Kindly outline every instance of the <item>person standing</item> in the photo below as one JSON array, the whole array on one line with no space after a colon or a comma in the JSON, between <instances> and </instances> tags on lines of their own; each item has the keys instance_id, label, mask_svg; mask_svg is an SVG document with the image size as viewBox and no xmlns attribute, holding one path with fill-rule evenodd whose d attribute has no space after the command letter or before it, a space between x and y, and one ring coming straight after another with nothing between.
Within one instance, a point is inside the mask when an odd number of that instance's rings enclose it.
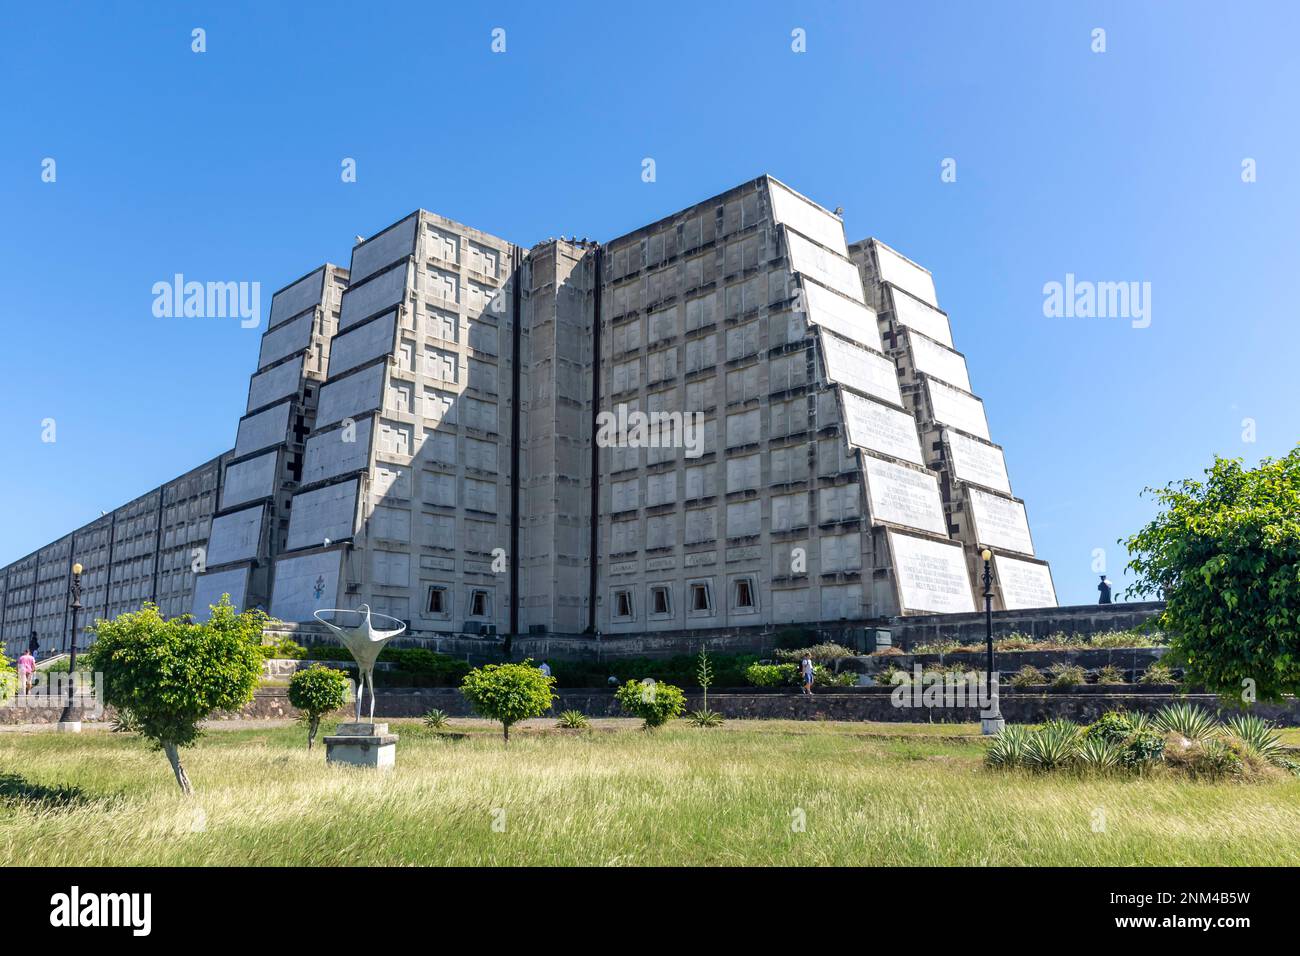
<instances>
[{"instance_id":1,"label":"person standing","mask_svg":"<svg viewBox=\"0 0 1300 956\"><path fill-rule=\"evenodd\" d=\"M811 696L813 692L814 674L814 666L810 656L805 654L800 664L803 694Z\"/></svg>"},{"instance_id":2,"label":"person standing","mask_svg":"<svg viewBox=\"0 0 1300 956\"><path fill-rule=\"evenodd\" d=\"M32 680L36 662L30 650L23 653L18 659L17 664L18 670L22 685L22 691L25 696L31 692Z\"/></svg>"},{"instance_id":3,"label":"person standing","mask_svg":"<svg viewBox=\"0 0 1300 956\"><path fill-rule=\"evenodd\" d=\"M549 665L546 661L543 661L538 669L540 670L542 674L548 677L552 676L552 671Z\"/></svg>"},{"instance_id":4,"label":"person standing","mask_svg":"<svg viewBox=\"0 0 1300 956\"><path fill-rule=\"evenodd\" d=\"M1101 580L1098 587L1100 593L1099 604L1107 605L1112 603L1112 586L1105 574L1100 574Z\"/></svg>"}]
</instances>

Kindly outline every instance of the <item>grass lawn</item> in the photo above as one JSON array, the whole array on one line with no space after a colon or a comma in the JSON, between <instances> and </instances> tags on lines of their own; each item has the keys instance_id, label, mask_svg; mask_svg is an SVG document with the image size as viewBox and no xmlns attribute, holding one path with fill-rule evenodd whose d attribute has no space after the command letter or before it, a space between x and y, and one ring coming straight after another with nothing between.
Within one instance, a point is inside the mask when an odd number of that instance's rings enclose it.
<instances>
[{"instance_id":1,"label":"grass lawn","mask_svg":"<svg viewBox=\"0 0 1300 956\"><path fill-rule=\"evenodd\" d=\"M209 864L710 865L721 864L807 865L994 864L1031 865L1281 865L1300 861L1300 779L1264 784L1194 784L1165 778L1086 778L986 771L974 726L739 720L709 731L682 724L644 735L630 721L597 721L588 733L538 732L552 720L514 734L508 751L485 722L452 720L451 738L441 738L414 722L390 721L400 735L397 770L387 775L325 766L323 746L308 755L299 725L214 728L184 759L198 794L192 802L180 796L164 757L134 738L97 731L76 735L9 733L0 735L0 865ZM793 828L800 809L807 824L802 833Z\"/></svg>"}]
</instances>

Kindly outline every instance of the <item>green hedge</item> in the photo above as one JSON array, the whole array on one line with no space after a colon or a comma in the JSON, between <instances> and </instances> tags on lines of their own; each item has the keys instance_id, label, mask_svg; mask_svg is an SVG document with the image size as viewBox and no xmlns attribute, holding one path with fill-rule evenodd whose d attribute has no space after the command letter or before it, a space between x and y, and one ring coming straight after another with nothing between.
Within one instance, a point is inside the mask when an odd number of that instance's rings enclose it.
<instances>
[{"instance_id":1,"label":"green hedge","mask_svg":"<svg viewBox=\"0 0 1300 956\"><path fill-rule=\"evenodd\" d=\"M375 686L404 687L443 687L458 686L470 669L470 665L463 660L423 648L389 648L381 651L378 661L394 663L395 668L391 670L377 670L375 674ZM307 652L308 660L352 662L353 658L346 648L334 645L312 645Z\"/></svg>"},{"instance_id":2,"label":"green hedge","mask_svg":"<svg viewBox=\"0 0 1300 956\"><path fill-rule=\"evenodd\" d=\"M683 654L665 658L627 658L602 663L586 661L548 661L559 687L607 687L611 676L616 677L619 685L629 680L639 681L648 678L682 687L695 689L700 686L697 677L699 660L696 654ZM759 659L755 654L710 654L709 658L713 671L712 687L741 687L747 685L745 670Z\"/></svg>"}]
</instances>

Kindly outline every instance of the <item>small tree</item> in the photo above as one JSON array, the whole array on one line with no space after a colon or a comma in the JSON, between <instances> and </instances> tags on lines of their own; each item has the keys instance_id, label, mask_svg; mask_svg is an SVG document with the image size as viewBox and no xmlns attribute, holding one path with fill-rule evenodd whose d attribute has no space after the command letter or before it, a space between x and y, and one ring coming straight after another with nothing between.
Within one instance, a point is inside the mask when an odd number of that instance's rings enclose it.
<instances>
[{"instance_id":1,"label":"small tree","mask_svg":"<svg viewBox=\"0 0 1300 956\"><path fill-rule=\"evenodd\" d=\"M347 693L347 676L341 671L318 663L308 668L296 671L289 680L288 697L290 704L300 711L308 725L308 749L311 750L318 731L322 716L336 710L344 705Z\"/></svg>"},{"instance_id":2,"label":"small tree","mask_svg":"<svg viewBox=\"0 0 1300 956\"><path fill-rule=\"evenodd\" d=\"M1187 479L1152 491L1163 510L1153 521L1126 542L1137 579L1128 594L1159 594L1167 601L1159 624L1172 633L1172 650L1184 661L1186 679L1222 695L1239 695L1276 700L1289 693L1300 693L1300 451L1299 447L1280 460L1264 458L1255 469L1244 469L1240 461L1216 458L1204 482Z\"/></svg>"},{"instance_id":3,"label":"small tree","mask_svg":"<svg viewBox=\"0 0 1300 956\"><path fill-rule=\"evenodd\" d=\"M16 693L18 682L16 670L1 651L0 654L0 703L3 703Z\"/></svg>"},{"instance_id":4,"label":"small tree","mask_svg":"<svg viewBox=\"0 0 1300 956\"><path fill-rule=\"evenodd\" d=\"M543 715L552 705L555 696L552 691L556 678L543 674L529 659L521 663L491 664L471 670L463 679L460 689L475 711L482 716L502 723L504 742L509 744L509 727L518 721Z\"/></svg>"},{"instance_id":5,"label":"small tree","mask_svg":"<svg viewBox=\"0 0 1300 956\"><path fill-rule=\"evenodd\" d=\"M216 710L236 711L252 698L261 674L261 633L268 616L258 610L236 614L225 594L220 604L213 606L210 621L196 624L189 616L165 620L154 603L94 625L95 641L87 656L92 669L103 674L105 702L117 710L121 725L140 734L165 753L181 789L188 796L194 791L179 758L179 748L192 746L201 734L199 723Z\"/></svg>"},{"instance_id":6,"label":"small tree","mask_svg":"<svg viewBox=\"0 0 1300 956\"><path fill-rule=\"evenodd\" d=\"M648 680L641 682L630 680L616 691L617 702L627 712L644 720L643 729L648 730L656 729L681 714L685 706L685 696L681 689L673 685Z\"/></svg>"}]
</instances>

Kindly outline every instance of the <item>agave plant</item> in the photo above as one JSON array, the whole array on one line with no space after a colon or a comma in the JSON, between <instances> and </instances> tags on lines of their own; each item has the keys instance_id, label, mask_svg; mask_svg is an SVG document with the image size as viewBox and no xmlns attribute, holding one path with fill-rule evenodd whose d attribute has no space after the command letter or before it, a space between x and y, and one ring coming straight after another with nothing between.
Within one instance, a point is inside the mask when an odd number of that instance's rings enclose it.
<instances>
[{"instance_id":1,"label":"agave plant","mask_svg":"<svg viewBox=\"0 0 1300 956\"><path fill-rule=\"evenodd\" d=\"M1079 745L1077 751L1077 762L1081 768L1102 772L1109 772L1120 766L1123 753L1123 747L1101 736L1087 736Z\"/></svg>"},{"instance_id":2,"label":"agave plant","mask_svg":"<svg viewBox=\"0 0 1300 956\"><path fill-rule=\"evenodd\" d=\"M1027 744L1031 735L1030 729L1022 725L1007 725L993 740L986 754L986 762L990 767L1007 768L1019 767L1025 764Z\"/></svg>"},{"instance_id":3,"label":"agave plant","mask_svg":"<svg viewBox=\"0 0 1300 956\"><path fill-rule=\"evenodd\" d=\"M589 721L587 716L580 711L574 709L570 709L561 712L558 716L557 727L568 729L586 729L589 725Z\"/></svg>"},{"instance_id":4,"label":"agave plant","mask_svg":"<svg viewBox=\"0 0 1300 956\"><path fill-rule=\"evenodd\" d=\"M1218 725L1214 716L1198 706L1184 702L1178 702L1164 707L1155 716L1153 722L1156 729L1168 733L1176 733L1190 741L1204 741L1217 733Z\"/></svg>"},{"instance_id":5,"label":"agave plant","mask_svg":"<svg viewBox=\"0 0 1300 956\"><path fill-rule=\"evenodd\" d=\"M1061 769L1072 764L1078 748L1079 736L1079 728L1065 720L1053 720L1046 724L1031 736L1026 746L1026 764L1035 770L1046 771Z\"/></svg>"},{"instance_id":6,"label":"agave plant","mask_svg":"<svg viewBox=\"0 0 1300 956\"><path fill-rule=\"evenodd\" d=\"M1227 736L1236 738L1263 760L1274 762L1283 755L1283 747L1281 737L1266 721L1254 715L1244 714L1234 716L1225 721L1222 731Z\"/></svg>"},{"instance_id":7,"label":"agave plant","mask_svg":"<svg viewBox=\"0 0 1300 956\"><path fill-rule=\"evenodd\" d=\"M446 729L449 723L449 715L441 709L433 708L426 713L423 718L424 725L432 730L439 731Z\"/></svg>"},{"instance_id":8,"label":"agave plant","mask_svg":"<svg viewBox=\"0 0 1300 956\"><path fill-rule=\"evenodd\" d=\"M723 717L720 713L707 709L701 709L690 712L686 717L690 722L699 727L715 727L723 724Z\"/></svg>"}]
</instances>

